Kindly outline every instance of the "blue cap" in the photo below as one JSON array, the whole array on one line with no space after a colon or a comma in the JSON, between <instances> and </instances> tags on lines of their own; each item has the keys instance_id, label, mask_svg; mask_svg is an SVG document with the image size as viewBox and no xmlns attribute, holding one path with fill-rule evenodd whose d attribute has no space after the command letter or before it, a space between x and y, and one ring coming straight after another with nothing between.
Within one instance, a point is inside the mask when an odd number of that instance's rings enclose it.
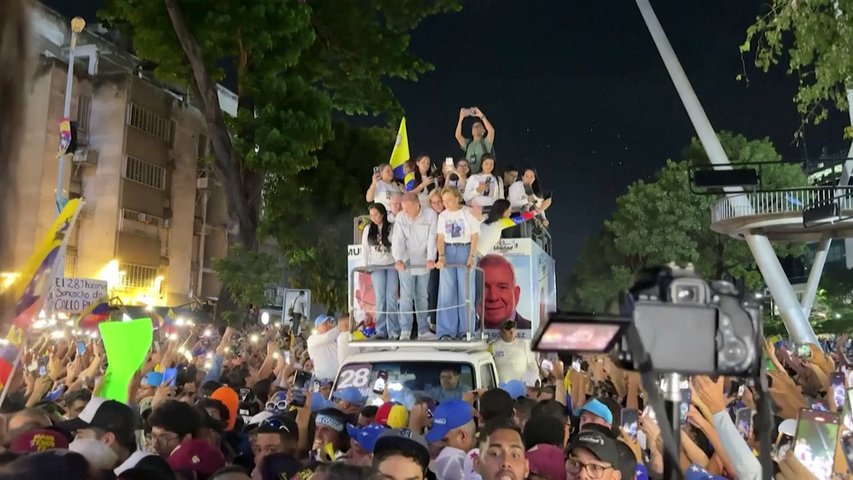
<instances>
[{"instance_id":1,"label":"blue cap","mask_svg":"<svg viewBox=\"0 0 853 480\"><path fill-rule=\"evenodd\" d=\"M577 415L580 416L585 411L601 418L611 425L613 424L613 415L609 408L597 399L592 399L577 411Z\"/></svg>"},{"instance_id":2,"label":"blue cap","mask_svg":"<svg viewBox=\"0 0 853 480\"><path fill-rule=\"evenodd\" d=\"M523 382L519 380L510 380L510 381L499 384L499 388L505 391L509 394L512 399L517 399L523 397L525 397L527 393L527 389Z\"/></svg>"},{"instance_id":3,"label":"blue cap","mask_svg":"<svg viewBox=\"0 0 853 480\"><path fill-rule=\"evenodd\" d=\"M313 414L321 410L334 407L334 403L331 401L323 397L321 393L315 391L312 395L312 401L311 410Z\"/></svg>"},{"instance_id":4,"label":"blue cap","mask_svg":"<svg viewBox=\"0 0 853 480\"><path fill-rule=\"evenodd\" d=\"M361 448L370 453L373 453L376 442L381 434L388 430L384 425L376 424L370 424L360 428L351 424L347 424L346 428L349 435Z\"/></svg>"},{"instance_id":5,"label":"blue cap","mask_svg":"<svg viewBox=\"0 0 853 480\"><path fill-rule=\"evenodd\" d=\"M319 326L326 322L333 319L332 318L331 316L325 314L321 314L316 317L314 321L314 326Z\"/></svg>"},{"instance_id":6,"label":"blue cap","mask_svg":"<svg viewBox=\"0 0 853 480\"><path fill-rule=\"evenodd\" d=\"M472 407L466 402L462 400L454 399L442 403L435 409L432 428L427 433L425 437L428 442L432 443L443 440L449 432L457 428L464 426L473 420Z\"/></svg>"},{"instance_id":7,"label":"blue cap","mask_svg":"<svg viewBox=\"0 0 853 480\"><path fill-rule=\"evenodd\" d=\"M344 401L354 405L363 405L365 400L361 392L358 388L354 387L348 387L336 391L332 394L332 398Z\"/></svg>"}]
</instances>

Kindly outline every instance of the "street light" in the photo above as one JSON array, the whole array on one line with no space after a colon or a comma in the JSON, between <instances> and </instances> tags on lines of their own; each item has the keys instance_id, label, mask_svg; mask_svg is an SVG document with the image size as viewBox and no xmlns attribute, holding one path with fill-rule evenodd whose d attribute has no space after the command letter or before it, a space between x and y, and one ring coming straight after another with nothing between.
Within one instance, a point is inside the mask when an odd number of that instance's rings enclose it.
<instances>
[{"instance_id":1,"label":"street light","mask_svg":"<svg viewBox=\"0 0 853 480\"><path fill-rule=\"evenodd\" d=\"M78 37L85 27L86 23L84 19L80 17L74 17L71 21L71 39L70 44L63 113L63 122L70 121L71 107L71 98L73 82L73 75L75 50ZM58 157L58 174L56 196L57 215L60 213L65 203L63 193L63 186L65 159L65 153L61 148Z\"/></svg>"}]
</instances>

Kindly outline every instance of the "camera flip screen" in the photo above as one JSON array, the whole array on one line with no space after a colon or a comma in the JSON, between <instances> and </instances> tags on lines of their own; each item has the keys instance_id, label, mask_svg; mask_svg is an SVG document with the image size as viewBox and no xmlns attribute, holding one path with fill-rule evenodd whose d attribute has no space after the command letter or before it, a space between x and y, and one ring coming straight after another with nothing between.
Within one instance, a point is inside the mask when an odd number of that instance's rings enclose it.
<instances>
[{"instance_id":1,"label":"camera flip screen","mask_svg":"<svg viewBox=\"0 0 853 480\"><path fill-rule=\"evenodd\" d=\"M579 351L602 352L606 351L621 329L621 325L590 323L557 323L549 326L548 330L542 336L538 346L542 350L562 350Z\"/></svg>"}]
</instances>

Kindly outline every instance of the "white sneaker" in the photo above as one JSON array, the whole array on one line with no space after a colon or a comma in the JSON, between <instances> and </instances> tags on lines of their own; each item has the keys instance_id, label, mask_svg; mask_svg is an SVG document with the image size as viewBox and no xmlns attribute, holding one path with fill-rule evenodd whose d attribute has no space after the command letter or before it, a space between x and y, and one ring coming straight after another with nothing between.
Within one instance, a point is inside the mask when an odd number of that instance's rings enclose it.
<instances>
[{"instance_id":1,"label":"white sneaker","mask_svg":"<svg viewBox=\"0 0 853 480\"><path fill-rule=\"evenodd\" d=\"M399 338L399 340L403 341L407 341L411 340L411 332L402 332Z\"/></svg>"},{"instance_id":2,"label":"white sneaker","mask_svg":"<svg viewBox=\"0 0 853 480\"><path fill-rule=\"evenodd\" d=\"M418 336L418 340L431 341L437 340L438 339L437 335L431 332L426 332L428 333L419 333Z\"/></svg>"}]
</instances>

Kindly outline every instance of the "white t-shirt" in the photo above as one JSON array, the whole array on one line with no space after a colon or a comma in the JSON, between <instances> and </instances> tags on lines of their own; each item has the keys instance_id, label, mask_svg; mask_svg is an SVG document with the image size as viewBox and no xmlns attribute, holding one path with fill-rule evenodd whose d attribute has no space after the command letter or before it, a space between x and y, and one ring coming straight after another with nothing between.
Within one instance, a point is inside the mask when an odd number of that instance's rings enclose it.
<instances>
[{"instance_id":1,"label":"white t-shirt","mask_svg":"<svg viewBox=\"0 0 853 480\"><path fill-rule=\"evenodd\" d=\"M380 203L385 207L387 212L391 212L390 202L391 194L395 192L401 192L400 188L395 184L391 183L387 183L383 181L378 181L374 189L374 202Z\"/></svg>"},{"instance_id":2,"label":"white t-shirt","mask_svg":"<svg viewBox=\"0 0 853 480\"><path fill-rule=\"evenodd\" d=\"M338 328L332 328L328 332L321 334L314 334L308 337L306 342L308 354L314 365L314 371L316 379L324 379L333 380L336 376L339 367L338 348L337 342L340 331Z\"/></svg>"},{"instance_id":3,"label":"white t-shirt","mask_svg":"<svg viewBox=\"0 0 853 480\"><path fill-rule=\"evenodd\" d=\"M467 204L472 205L485 206L489 206L493 205L496 199L503 198L503 183L496 176L489 174L476 174L469 178L466 185L463 197ZM485 183L487 188L481 193L477 191L477 187Z\"/></svg>"},{"instance_id":4,"label":"white t-shirt","mask_svg":"<svg viewBox=\"0 0 853 480\"><path fill-rule=\"evenodd\" d=\"M529 384L531 378L535 380L538 376L538 366L535 355L531 350L531 345L529 340L516 338L513 342L506 342L501 339L496 340L491 346L490 349L494 357L496 367L500 381L505 382L513 380L519 380Z\"/></svg>"},{"instance_id":5,"label":"white t-shirt","mask_svg":"<svg viewBox=\"0 0 853 480\"><path fill-rule=\"evenodd\" d=\"M369 240L370 230L373 225L372 223L365 226L362 236L362 256L363 266L380 265L390 265L395 263L390 247L386 247L377 241L375 245L371 245ZM390 241L393 229L389 230L389 241ZM377 231L381 227L377 227Z\"/></svg>"},{"instance_id":6,"label":"white t-shirt","mask_svg":"<svg viewBox=\"0 0 853 480\"><path fill-rule=\"evenodd\" d=\"M472 235L480 233L480 221L473 216L468 209L462 208L454 212L445 210L439 214L438 219L437 234L444 234L444 244L462 244L471 243Z\"/></svg>"},{"instance_id":7,"label":"white t-shirt","mask_svg":"<svg viewBox=\"0 0 853 480\"><path fill-rule=\"evenodd\" d=\"M490 254L497 243L500 241L503 228L496 222L490 224L486 224L484 223L480 225L480 234L477 245L477 251L480 256L484 256Z\"/></svg>"}]
</instances>

